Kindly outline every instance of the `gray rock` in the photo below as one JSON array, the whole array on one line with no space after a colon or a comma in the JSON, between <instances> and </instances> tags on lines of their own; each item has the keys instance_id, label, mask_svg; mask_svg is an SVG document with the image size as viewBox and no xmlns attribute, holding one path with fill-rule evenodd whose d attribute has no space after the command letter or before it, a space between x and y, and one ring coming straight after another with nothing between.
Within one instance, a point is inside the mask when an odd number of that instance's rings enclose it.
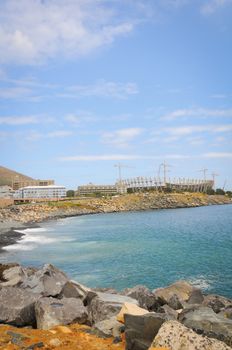
<instances>
[{"instance_id":1,"label":"gray rock","mask_svg":"<svg viewBox=\"0 0 232 350\"><path fill-rule=\"evenodd\" d=\"M100 337L106 338L111 337L117 338L120 337L122 332L125 328L123 324L117 321L116 316L112 316L111 318L98 322L92 327L93 332L99 336Z\"/></svg>"},{"instance_id":2,"label":"gray rock","mask_svg":"<svg viewBox=\"0 0 232 350\"><path fill-rule=\"evenodd\" d=\"M192 285L185 281L178 281L173 284L167 287L154 290L153 289L153 294L158 298L162 299L163 304L167 304L171 306L170 303L170 299L172 305L172 298L178 298L179 302L183 305L184 302L188 302L189 299L193 298L193 292L196 296L196 288L192 286ZM173 296L175 295L176 297Z\"/></svg>"},{"instance_id":3,"label":"gray rock","mask_svg":"<svg viewBox=\"0 0 232 350\"><path fill-rule=\"evenodd\" d=\"M188 304L202 304L203 300L204 302L204 297L201 290L197 288L194 288L191 293L190 298L188 300Z\"/></svg>"},{"instance_id":4,"label":"gray rock","mask_svg":"<svg viewBox=\"0 0 232 350\"><path fill-rule=\"evenodd\" d=\"M159 312L164 313L171 319L176 320L178 319L178 315L179 315L177 311L171 308L169 305L166 304L164 305L163 306L159 308Z\"/></svg>"},{"instance_id":5,"label":"gray rock","mask_svg":"<svg viewBox=\"0 0 232 350\"><path fill-rule=\"evenodd\" d=\"M207 307L200 306L197 308L191 308L183 310L179 317L179 321L189 328L193 329L195 331L199 334L205 335L209 337L215 338L224 342L228 345L232 347L232 320L227 319L220 315L215 313L212 309Z\"/></svg>"},{"instance_id":6,"label":"gray rock","mask_svg":"<svg viewBox=\"0 0 232 350\"><path fill-rule=\"evenodd\" d=\"M112 288L102 288L98 287L100 288L93 288L92 290L95 292L100 292L114 294L120 294L122 293L118 293L117 290L116 290Z\"/></svg>"},{"instance_id":7,"label":"gray rock","mask_svg":"<svg viewBox=\"0 0 232 350\"><path fill-rule=\"evenodd\" d=\"M34 326L36 322L35 321L35 311L34 306L37 299L38 301L39 295L37 294L31 293L27 291L21 290L20 288L12 287L5 287L0 289L0 323L5 323L20 327L29 325Z\"/></svg>"},{"instance_id":8,"label":"gray rock","mask_svg":"<svg viewBox=\"0 0 232 350\"><path fill-rule=\"evenodd\" d=\"M90 324L93 324L102 321L111 317L112 316L116 315L120 310L125 302L132 303L138 305L138 301L129 297L116 294L105 293L97 292L90 292L87 297L85 302L87 302L88 306L89 320Z\"/></svg>"},{"instance_id":9,"label":"gray rock","mask_svg":"<svg viewBox=\"0 0 232 350\"><path fill-rule=\"evenodd\" d=\"M86 322L88 316L87 311L83 304L83 303L80 299L72 298L64 298L60 300L50 297L44 297L37 301L35 305L35 311L37 326L37 328L42 329L48 329L54 326L59 325L65 325L73 323L78 323L82 324Z\"/></svg>"},{"instance_id":10,"label":"gray rock","mask_svg":"<svg viewBox=\"0 0 232 350\"><path fill-rule=\"evenodd\" d=\"M35 293L39 293L43 296L58 296L61 292L65 284L68 280L67 276L61 271L52 265L47 263L43 268L37 271L26 278L23 282L20 287Z\"/></svg>"},{"instance_id":11,"label":"gray rock","mask_svg":"<svg viewBox=\"0 0 232 350\"><path fill-rule=\"evenodd\" d=\"M0 286L4 287L7 286L16 286L20 287L25 280L34 274L37 270L29 267L25 268L19 265L14 264L10 264L8 265L4 265L4 267L8 267L3 271L2 270L2 274Z\"/></svg>"},{"instance_id":12,"label":"gray rock","mask_svg":"<svg viewBox=\"0 0 232 350\"><path fill-rule=\"evenodd\" d=\"M4 282L0 283L2 287L7 286L17 286L21 284L22 283L25 276L25 274L23 268L20 266L15 266L13 267L8 269L4 271L2 275L3 277Z\"/></svg>"},{"instance_id":13,"label":"gray rock","mask_svg":"<svg viewBox=\"0 0 232 350\"><path fill-rule=\"evenodd\" d=\"M155 336L158 332L162 324L170 318L164 313L157 313L151 312L144 315L140 316L125 314L124 318L125 320L125 330L126 346L126 350L147 350L151 344Z\"/></svg>"},{"instance_id":14,"label":"gray rock","mask_svg":"<svg viewBox=\"0 0 232 350\"><path fill-rule=\"evenodd\" d=\"M208 307L212 308L214 312L218 313L225 308L230 307L232 307L232 300L218 295L208 295L204 297L203 305Z\"/></svg>"},{"instance_id":15,"label":"gray rock","mask_svg":"<svg viewBox=\"0 0 232 350\"><path fill-rule=\"evenodd\" d=\"M132 288L125 289L122 293L123 294L130 297L135 299L138 300L139 304L140 307L148 310L151 311L158 310L156 309L160 306L159 299L155 297L155 295L146 287L142 285L138 285Z\"/></svg>"},{"instance_id":16,"label":"gray rock","mask_svg":"<svg viewBox=\"0 0 232 350\"><path fill-rule=\"evenodd\" d=\"M84 300L90 290L86 287L76 282L72 281L67 281L69 282L66 282L61 291L59 298L64 298L62 297L69 298L79 298L82 300Z\"/></svg>"},{"instance_id":17,"label":"gray rock","mask_svg":"<svg viewBox=\"0 0 232 350\"><path fill-rule=\"evenodd\" d=\"M222 342L217 340L208 338L197 334L193 331L187 328L178 322L176 321L170 321L163 323L152 344L151 348L162 348L176 350L230 350L231 348Z\"/></svg>"},{"instance_id":18,"label":"gray rock","mask_svg":"<svg viewBox=\"0 0 232 350\"><path fill-rule=\"evenodd\" d=\"M183 304L181 302L179 298L176 294L173 294L169 300L168 305L174 310L178 310L183 308Z\"/></svg>"},{"instance_id":19,"label":"gray rock","mask_svg":"<svg viewBox=\"0 0 232 350\"><path fill-rule=\"evenodd\" d=\"M9 269L16 266L19 266L19 264L15 263L9 263L7 264L0 264L0 283L3 282L7 281L6 280L4 277L4 272Z\"/></svg>"},{"instance_id":20,"label":"gray rock","mask_svg":"<svg viewBox=\"0 0 232 350\"><path fill-rule=\"evenodd\" d=\"M232 307L228 307L226 308L221 311L220 311L219 315L223 316L224 317L232 320Z\"/></svg>"}]
</instances>

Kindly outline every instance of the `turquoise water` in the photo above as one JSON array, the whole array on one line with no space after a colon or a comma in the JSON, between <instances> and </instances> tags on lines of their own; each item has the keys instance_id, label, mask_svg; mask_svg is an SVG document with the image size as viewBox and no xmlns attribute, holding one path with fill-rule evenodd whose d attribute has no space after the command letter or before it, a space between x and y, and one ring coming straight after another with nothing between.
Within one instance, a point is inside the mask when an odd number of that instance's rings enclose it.
<instances>
[{"instance_id":1,"label":"turquoise water","mask_svg":"<svg viewBox=\"0 0 232 350\"><path fill-rule=\"evenodd\" d=\"M54 264L63 270L72 278L88 286L114 287L119 290L139 284L147 285L151 289L167 285L179 279L185 279L202 288L207 292L220 294L232 297L232 205L206 207L138 212L103 214L92 215L69 218L56 221L43 223L40 229L29 229L25 231L26 235L20 244L7 247L6 253L0 255L0 261L16 261L24 264L37 266L49 262Z\"/></svg>"}]
</instances>

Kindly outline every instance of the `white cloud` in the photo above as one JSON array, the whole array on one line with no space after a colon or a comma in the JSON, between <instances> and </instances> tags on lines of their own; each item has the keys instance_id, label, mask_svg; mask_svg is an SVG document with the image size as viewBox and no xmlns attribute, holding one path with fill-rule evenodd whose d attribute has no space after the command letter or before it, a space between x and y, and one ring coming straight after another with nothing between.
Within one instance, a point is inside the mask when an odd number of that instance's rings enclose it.
<instances>
[{"instance_id":1,"label":"white cloud","mask_svg":"<svg viewBox=\"0 0 232 350\"><path fill-rule=\"evenodd\" d=\"M22 117L15 116L12 116L8 117L0 117L0 125L4 125L2 124L9 125L19 125L34 124L39 123L39 120L37 116L20 116Z\"/></svg>"},{"instance_id":2,"label":"white cloud","mask_svg":"<svg viewBox=\"0 0 232 350\"><path fill-rule=\"evenodd\" d=\"M232 4L232 0L208 0L201 8L201 13L205 15L210 15L214 13L218 10L222 8L227 5Z\"/></svg>"},{"instance_id":3,"label":"white cloud","mask_svg":"<svg viewBox=\"0 0 232 350\"><path fill-rule=\"evenodd\" d=\"M163 155L136 155L116 154L108 155L104 154L102 155L85 155L67 156L59 157L58 160L61 161L98 161L129 160L136 160L165 159L185 159L190 157L186 155L177 154Z\"/></svg>"},{"instance_id":4,"label":"white cloud","mask_svg":"<svg viewBox=\"0 0 232 350\"><path fill-rule=\"evenodd\" d=\"M111 132L107 132L102 134L102 139L103 143L105 143L109 145L114 146L121 148L127 147L131 141L132 141L143 132L143 129L139 128L124 128L126 129L122 129Z\"/></svg>"},{"instance_id":5,"label":"white cloud","mask_svg":"<svg viewBox=\"0 0 232 350\"><path fill-rule=\"evenodd\" d=\"M32 90L28 88L18 86L20 87L8 87L0 88L0 99L20 99L31 98L32 96Z\"/></svg>"},{"instance_id":6,"label":"white cloud","mask_svg":"<svg viewBox=\"0 0 232 350\"><path fill-rule=\"evenodd\" d=\"M232 153L230 152L211 152L203 154L203 157L206 158L232 158Z\"/></svg>"},{"instance_id":7,"label":"white cloud","mask_svg":"<svg viewBox=\"0 0 232 350\"><path fill-rule=\"evenodd\" d=\"M200 133L204 132L217 133L231 132L232 130L232 124L227 124L229 125L193 125L187 126L173 127L163 128L162 130L167 133L174 136L182 136L189 135L195 133Z\"/></svg>"},{"instance_id":8,"label":"white cloud","mask_svg":"<svg viewBox=\"0 0 232 350\"><path fill-rule=\"evenodd\" d=\"M179 109L162 116L161 119L169 121L170 120L174 120L179 118L194 117L232 117L232 109L214 109L198 108L194 108L192 109Z\"/></svg>"},{"instance_id":9,"label":"white cloud","mask_svg":"<svg viewBox=\"0 0 232 350\"><path fill-rule=\"evenodd\" d=\"M87 54L103 46L111 44L116 38L130 33L134 28L135 22L134 18L129 18L118 13L116 4L112 3L109 8L107 1L103 0L80 0L76 1L70 0L52 0L48 1L36 0L1 0L0 5L0 50L1 54L0 58L0 62L4 63L31 64L41 63L58 55L62 57L75 57Z\"/></svg>"},{"instance_id":10,"label":"white cloud","mask_svg":"<svg viewBox=\"0 0 232 350\"><path fill-rule=\"evenodd\" d=\"M26 138L31 141L36 141L42 139L51 139L67 137L72 135L73 133L72 131L64 130L53 130L55 131L51 131L46 133L35 132L37 131L31 132L29 133Z\"/></svg>"},{"instance_id":11,"label":"white cloud","mask_svg":"<svg viewBox=\"0 0 232 350\"><path fill-rule=\"evenodd\" d=\"M77 85L66 88L64 92L58 94L58 97L69 98L92 97L90 96L105 97L119 98L122 99L126 98L130 95L134 95L138 93L138 88L136 84L130 82L126 83L112 82L108 82L104 80L102 80L90 85Z\"/></svg>"}]
</instances>

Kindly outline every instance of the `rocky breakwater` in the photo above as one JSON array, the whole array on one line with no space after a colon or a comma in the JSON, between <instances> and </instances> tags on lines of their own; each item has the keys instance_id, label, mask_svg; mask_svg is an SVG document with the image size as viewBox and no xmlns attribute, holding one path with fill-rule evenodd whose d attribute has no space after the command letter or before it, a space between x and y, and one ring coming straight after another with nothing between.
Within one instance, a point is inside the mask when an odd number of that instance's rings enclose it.
<instances>
[{"instance_id":1,"label":"rocky breakwater","mask_svg":"<svg viewBox=\"0 0 232 350\"><path fill-rule=\"evenodd\" d=\"M6 222L12 223L15 225L22 223L31 223L40 222L47 219L59 218L67 216L89 214L97 211L93 208L88 206L76 205L72 206L60 204L60 201L52 205L48 204L34 204L18 205L14 205L8 208L0 209L0 224Z\"/></svg>"},{"instance_id":2,"label":"rocky breakwater","mask_svg":"<svg viewBox=\"0 0 232 350\"><path fill-rule=\"evenodd\" d=\"M209 205L228 204L232 203L231 199L226 196L216 195L209 196L209 195L198 193L171 193L169 194L153 192L149 192L147 193L136 193L117 196L110 198L92 198L80 199L40 204L34 204L16 205L6 208L0 209L0 230L6 222L8 228L17 227L21 224L34 223L42 221L46 219L51 219L71 216L98 213L103 213L127 211L134 211L158 209L168 209L179 208L196 207Z\"/></svg>"},{"instance_id":3,"label":"rocky breakwater","mask_svg":"<svg viewBox=\"0 0 232 350\"><path fill-rule=\"evenodd\" d=\"M35 349L39 348L50 349L109 349L114 348L130 350L164 349L175 350L230 350L232 345L232 300L221 296L213 295L203 295L200 289L195 288L185 281L179 281L165 288L156 289L152 291L144 286L137 286L118 292L112 289L91 289L75 281L69 280L66 275L55 267L48 264L39 269L12 264L4 265L0 265L0 323L5 325L0 328L0 349L1 347L1 339L7 339L8 345L15 345L11 349ZM88 337L93 336L91 343L80 346L80 338L84 333ZM35 343L36 331L40 332L42 341ZM107 340L107 348L102 342L100 347L97 339ZM24 337L30 343L27 348L24 344ZM65 335L59 334L62 329ZM9 328L9 324L17 328Z\"/></svg>"}]
</instances>

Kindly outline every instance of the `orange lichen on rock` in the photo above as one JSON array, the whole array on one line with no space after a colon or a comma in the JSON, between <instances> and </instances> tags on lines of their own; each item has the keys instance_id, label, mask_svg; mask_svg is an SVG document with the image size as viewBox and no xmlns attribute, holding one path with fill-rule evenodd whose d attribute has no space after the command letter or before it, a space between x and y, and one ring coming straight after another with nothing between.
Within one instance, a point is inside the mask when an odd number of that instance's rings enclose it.
<instances>
[{"instance_id":1,"label":"orange lichen on rock","mask_svg":"<svg viewBox=\"0 0 232 350\"><path fill-rule=\"evenodd\" d=\"M0 325L0 350L40 350L82 350L125 350L125 340L116 344L113 343L114 338L103 339L96 336L97 335L90 334L90 327L76 324L63 327L61 326L55 327L51 330L43 330L23 328L17 328L6 325Z\"/></svg>"}]
</instances>

